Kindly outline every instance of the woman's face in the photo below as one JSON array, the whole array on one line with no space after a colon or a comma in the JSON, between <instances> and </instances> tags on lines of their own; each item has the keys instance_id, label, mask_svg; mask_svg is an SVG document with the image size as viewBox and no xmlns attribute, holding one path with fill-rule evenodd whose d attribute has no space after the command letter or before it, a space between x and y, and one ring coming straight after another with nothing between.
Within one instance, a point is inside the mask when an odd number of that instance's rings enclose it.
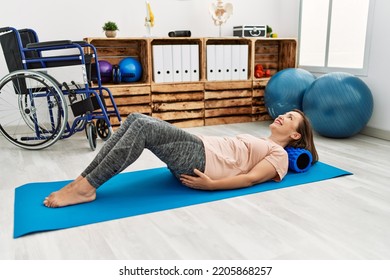
<instances>
[{"instance_id":1,"label":"woman's face","mask_svg":"<svg viewBox=\"0 0 390 280\"><path fill-rule=\"evenodd\" d=\"M277 132L279 134L283 134L286 136L291 136L294 138L298 136L300 137L300 135L297 131L299 125L303 120L303 119L302 115L297 112L291 111L281 115L279 115L270 126L270 127L273 132ZM294 134L299 134L297 135L292 135Z\"/></svg>"}]
</instances>

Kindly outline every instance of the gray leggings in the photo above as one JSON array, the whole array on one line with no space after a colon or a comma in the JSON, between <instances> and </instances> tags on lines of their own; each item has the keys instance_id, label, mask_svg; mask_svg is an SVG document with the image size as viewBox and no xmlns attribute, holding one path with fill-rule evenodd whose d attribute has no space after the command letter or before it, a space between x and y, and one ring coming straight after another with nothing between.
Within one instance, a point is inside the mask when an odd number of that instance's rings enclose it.
<instances>
[{"instance_id":1,"label":"gray leggings","mask_svg":"<svg viewBox=\"0 0 390 280\"><path fill-rule=\"evenodd\" d=\"M178 178L183 174L187 174L194 175L193 170L196 168L203 172L205 168L205 152L203 142L197 137L164 121L141 114L135 113L129 115L117 131L110 137L94 159L81 175L86 178L91 185L97 188L112 177L122 171L139 158L144 149L147 148L166 164L173 174Z\"/></svg>"}]
</instances>

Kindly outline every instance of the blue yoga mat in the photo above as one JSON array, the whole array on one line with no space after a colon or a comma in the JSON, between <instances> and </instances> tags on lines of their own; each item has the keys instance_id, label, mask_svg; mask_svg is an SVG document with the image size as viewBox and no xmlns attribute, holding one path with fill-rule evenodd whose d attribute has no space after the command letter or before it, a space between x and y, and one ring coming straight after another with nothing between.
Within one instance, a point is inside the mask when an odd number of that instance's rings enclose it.
<instances>
[{"instance_id":1,"label":"blue yoga mat","mask_svg":"<svg viewBox=\"0 0 390 280\"><path fill-rule=\"evenodd\" d=\"M122 218L208 202L287 187L328 179L351 174L351 173L320 162L319 162L304 173L288 173L281 182L268 182L247 188L222 191L204 191L191 189L184 186L171 174L167 168L160 168L124 173L119 174L100 187L97 192L97 199L93 202L60 208L47 208L42 204L44 197L66 185L69 181L45 182L30 183L16 188L15 193L14 228L14 238L37 232L62 229Z\"/></svg>"}]
</instances>

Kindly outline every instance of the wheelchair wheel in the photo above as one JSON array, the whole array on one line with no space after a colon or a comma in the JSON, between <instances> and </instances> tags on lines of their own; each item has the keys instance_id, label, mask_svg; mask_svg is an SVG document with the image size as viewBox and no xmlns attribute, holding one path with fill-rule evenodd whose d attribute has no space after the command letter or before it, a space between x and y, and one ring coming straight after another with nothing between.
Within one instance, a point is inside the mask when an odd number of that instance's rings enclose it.
<instances>
[{"instance_id":1,"label":"wheelchair wheel","mask_svg":"<svg viewBox=\"0 0 390 280\"><path fill-rule=\"evenodd\" d=\"M0 80L0 133L8 140L15 145L22 148L33 150L43 149L52 145L60 138L65 129L68 117L67 104L63 94L54 79L47 75L38 71L18 70L7 75Z\"/></svg>"},{"instance_id":2,"label":"wheelchair wheel","mask_svg":"<svg viewBox=\"0 0 390 280\"><path fill-rule=\"evenodd\" d=\"M96 123L97 135L104 141L106 141L111 136L111 132L108 125L104 119L97 119Z\"/></svg>"},{"instance_id":3,"label":"wheelchair wheel","mask_svg":"<svg viewBox=\"0 0 390 280\"><path fill-rule=\"evenodd\" d=\"M96 127L94 123L92 122L88 122L85 127L87 138L88 139L91 150L93 151L96 149L97 143L97 136Z\"/></svg>"}]
</instances>

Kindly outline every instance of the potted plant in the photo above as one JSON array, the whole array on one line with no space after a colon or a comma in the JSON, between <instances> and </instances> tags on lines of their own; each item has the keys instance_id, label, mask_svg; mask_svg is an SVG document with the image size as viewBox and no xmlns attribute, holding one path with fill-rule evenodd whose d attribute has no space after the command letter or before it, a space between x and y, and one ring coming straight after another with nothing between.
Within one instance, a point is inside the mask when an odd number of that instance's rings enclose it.
<instances>
[{"instance_id":1,"label":"potted plant","mask_svg":"<svg viewBox=\"0 0 390 280\"><path fill-rule=\"evenodd\" d=\"M102 28L105 33L106 37L109 38L115 38L116 36L116 31L118 31L119 30L117 24L115 22L109 21L105 23Z\"/></svg>"},{"instance_id":2,"label":"potted plant","mask_svg":"<svg viewBox=\"0 0 390 280\"><path fill-rule=\"evenodd\" d=\"M267 30L266 28L267 36L268 37L270 37L272 32L273 31L271 26L267 25Z\"/></svg>"}]
</instances>

